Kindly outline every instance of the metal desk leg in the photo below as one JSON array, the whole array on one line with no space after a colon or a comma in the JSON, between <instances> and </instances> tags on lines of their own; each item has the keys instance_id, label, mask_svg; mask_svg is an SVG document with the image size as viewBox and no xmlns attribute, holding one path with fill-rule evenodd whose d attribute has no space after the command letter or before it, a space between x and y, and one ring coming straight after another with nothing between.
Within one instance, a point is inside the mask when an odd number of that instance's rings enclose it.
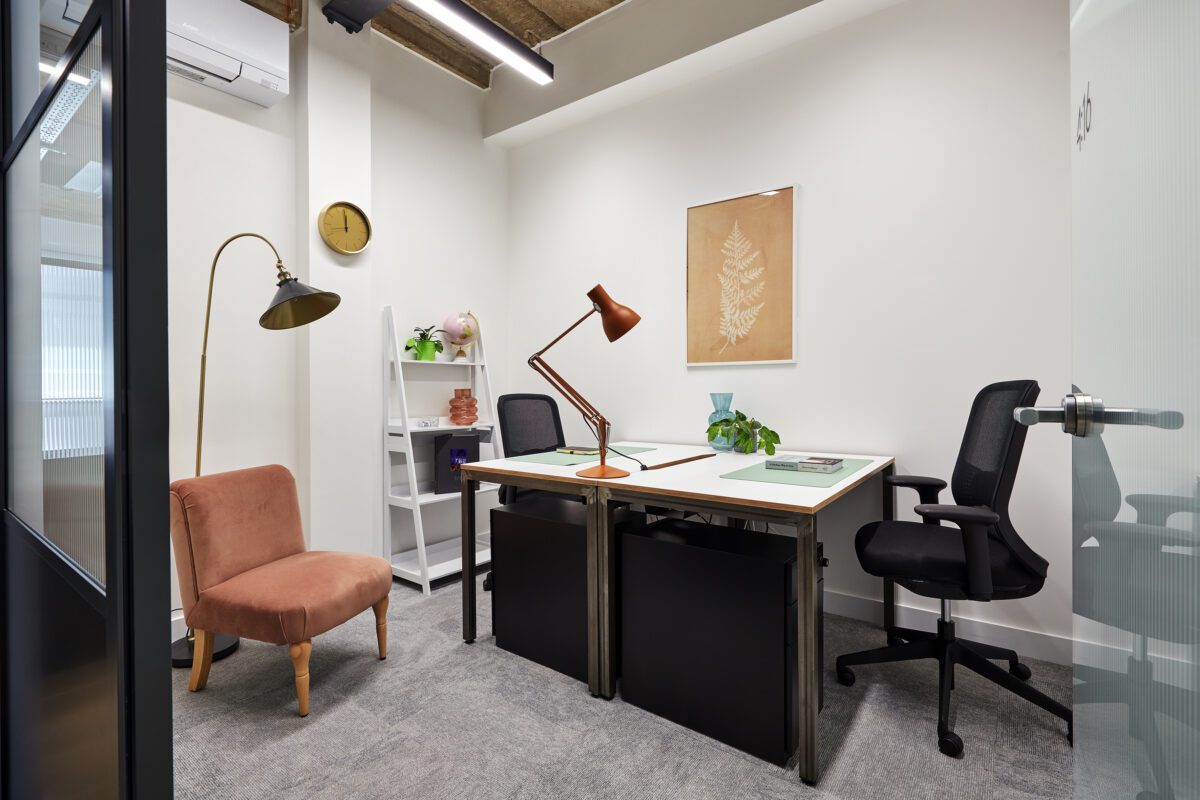
<instances>
[{"instance_id":1,"label":"metal desk leg","mask_svg":"<svg viewBox=\"0 0 1200 800\"><path fill-rule=\"evenodd\" d=\"M895 487L888 481L895 473L894 464L884 468L881 478L882 488L882 516L885 521L895 520ZM893 580L885 578L883 588L883 624L885 631L889 632L896 626L895 613L895 585Z\"/></svg>"},{"instance_id":2,"label":"metal desk leg","mask_svg":"<svg viewBox=\"0 0 1200 800\"><path fill-rule=\"evenodd\" d=\"M612 659L613 621L612 607L613 595L611 584L612 540L610 525L609 490L600 488L589 488L585 496L588 508L587 523L587 591L588 625L588 682L591 695L610 700L616 692Z\"/></svg>"},{"instance_id":3,"label":"metal desk leg","mask_svg":"<svg viewBox=\"0 0 1200 800\"><path fill-rule=\"evenodd\" d=\"M819 778L819 768L817 752L817 720L819 709L819 682L821 678L822 665L818 663L818 613L816 547L817 533L815 516L808 515L797 522L797 606L798 628L797 642L798 668L799 738L797 756L797 768L800 778L809 785L815 785Z\"/></svg>"},{"instance_id":4,"label":"metal desk leg","mask_svg":"<svg viewBox=\"0 0 1200 800\"><path fill-rule=\"evenodd\" d=\"M474 643L476 636L476 571L475 566L476 538L476 491L480 482L473 480L469 480L464 477L461 482L462 544L462 567L463 637L465 642Z\"/></svg>"},{"instance_id":5,"label":"metal desk leg","mask_svg":"<svg viewBox=\"0 0 1200 800\"><path fill-rule=\"evenodd\" d=\"M596 508L597 514L597 530L599 535L598 566L599 613L598 617L599 695L606 699L612 699L616 692L615 678L616 672L615 654L616 650L616 604L617 598L615 552L615 532L612 513L613 507L610 490L604 487L598 487Z\"/></svg>"}]
</instances>

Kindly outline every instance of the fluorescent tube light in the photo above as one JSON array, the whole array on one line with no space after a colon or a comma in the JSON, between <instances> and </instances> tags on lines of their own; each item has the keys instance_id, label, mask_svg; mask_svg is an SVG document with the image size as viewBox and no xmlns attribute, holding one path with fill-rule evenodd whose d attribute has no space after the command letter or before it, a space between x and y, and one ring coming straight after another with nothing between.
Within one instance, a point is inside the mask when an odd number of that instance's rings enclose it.
<instances>
[{"instance_id":1,"label":"fluorescent tube light","mask_svg":"<svg viewBox=\"0 0 1200 800\"><path fill-rule=\"evenodd\" d=\"M67 76L68 80L69 80L82 85L87 85L90 83L90 79L84 77L70 72ZM48 75L52 75L56 68L43 62L39 62L39 71Z\"/></svg>"},{"instance_id":2,"label":"fluorescent tube light","mask_svg":"<svg viewBox=\"0 0 1200 800\"><path fill-rule=\"evenodd\" d=\"M406 0L409 4L451 29L499 60L507 64L540 85L545 85L553 81L553 65L547 60L482 15L459 0Z\"/></svg>"}]
</instances>

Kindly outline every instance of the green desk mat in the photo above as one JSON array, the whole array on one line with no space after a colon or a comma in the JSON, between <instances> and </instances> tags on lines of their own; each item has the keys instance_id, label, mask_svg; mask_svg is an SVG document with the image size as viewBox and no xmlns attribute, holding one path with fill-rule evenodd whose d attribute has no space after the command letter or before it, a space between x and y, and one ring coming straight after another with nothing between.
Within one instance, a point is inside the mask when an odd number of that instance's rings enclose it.
<instances>
[{"instance_id":1,"label":"green desk mat","mask_svg":"<svg viewBox=\"0 0 1200 800\"><path fill-rule=\"evenodd\" d=\"M598 455L568 454L553 452L539 453L514 457L510 460L558 466L572 466L600 460ZM609 447L609 457L617 457L621 454L635 455L654 450L654 448L646 447L623 446L618 444L619 453Z\"/></svg>"},{"instance_id":2,"label":"green desk mat","mask_svg":"<svg viewBox=\"0 0 1200 800\"><path fill-rule=\"evenodd\" d=\"M823 473L767 469L765 461L719 476L723 478L818 488L830 488L873 462L869 459L846 458L841 469L832 473Z\"/></svg>"}]
</instances>

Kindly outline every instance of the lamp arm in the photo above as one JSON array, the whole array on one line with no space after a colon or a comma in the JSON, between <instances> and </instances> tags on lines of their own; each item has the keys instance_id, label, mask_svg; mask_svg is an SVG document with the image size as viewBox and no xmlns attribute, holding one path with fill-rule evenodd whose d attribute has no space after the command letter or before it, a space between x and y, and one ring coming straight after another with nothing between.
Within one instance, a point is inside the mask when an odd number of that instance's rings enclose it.
<instances>
[{"instance_id":1,"label":"lamp arm","mask_svg":"<svg viewBox=\"0 0 1200 800\"><path fill-rule=\"evenodd\" d=\"M291 277L284 268L282 259L276 247L265 237L257 233L245 232L232 236L223 242L216 252L211 265L205 316L200 369L195 473L197 477L201 474L202 441L205 401L206 371L206 360L211 318L211 311L216 270L220 257L227 246L236 240L247 237L260 239L270 247L276 258L276 266L280 281Z\"/></svg>"}]
</instances>

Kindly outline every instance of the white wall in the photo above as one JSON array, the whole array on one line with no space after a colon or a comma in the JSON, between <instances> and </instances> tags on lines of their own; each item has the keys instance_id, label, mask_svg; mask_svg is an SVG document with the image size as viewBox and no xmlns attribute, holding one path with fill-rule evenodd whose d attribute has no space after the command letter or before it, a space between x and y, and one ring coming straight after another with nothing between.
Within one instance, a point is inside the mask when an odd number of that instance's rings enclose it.
<instances>
[{"instance_id":1,"label":"white wall","mask_svg":"<svg viewBox=\"0 0 1200 800\"><path fill-rule=\"evenodd\" d=\"M294 106L290 98L267 110L174 76L168 76L169 369L170 373L170 475L172 480L194 475L198 377L206 295L212 256L223 241L237 232L254 231L272 240L288 265L296 260L294 197ZM297 461L296 370L297 337L291 331L265 331L257 321L275 293L274 255L263 242L243 238L227 247L219 266L214 293L206 398L204 472L216 472L277 462L295 470ZM173 608L180 607L175 571L172 566Z\"/></svg>"},{"instance_id":2,"label":"white wall","mask_svg":"<svg viewBox=\"0 0 1200 800\"><path fill-rule=\"evenodd\" d=\"M1035 377L1052 403L1069 387L1069 124L1067 0L912 1L514 150L510 162L510 341L515 353L532 352L587 307L583 293L599 280L616 299L643 313L643 322L632 334L610 346L597 330L581 332L557 346L556 367L614 420L616 437L700 442L712 391L734 391L736 406L768 421L791 447L898 454L898 472L949 476L974 391L993 380ZM799 362L791 367L685 368L685 209L692 204L789 183L800 185ZM1012 505L1016 528L1053 564L1047 588L1028 601L962 605L962 615L1061 638L1071 635L1068 438L1039 428L1030 434ZM879 588L863 576L852 553L852 526L823 526L834 564L826 581L830 591L872 597ZM544 390L534 374L517 371L512 390ZM567 413L568 439L586 439L585 428ZM899 507L909 510L917 498L902 492ZM927 608L930 602L905 595L903 602Z\"/></svg>"}]
</instances>

